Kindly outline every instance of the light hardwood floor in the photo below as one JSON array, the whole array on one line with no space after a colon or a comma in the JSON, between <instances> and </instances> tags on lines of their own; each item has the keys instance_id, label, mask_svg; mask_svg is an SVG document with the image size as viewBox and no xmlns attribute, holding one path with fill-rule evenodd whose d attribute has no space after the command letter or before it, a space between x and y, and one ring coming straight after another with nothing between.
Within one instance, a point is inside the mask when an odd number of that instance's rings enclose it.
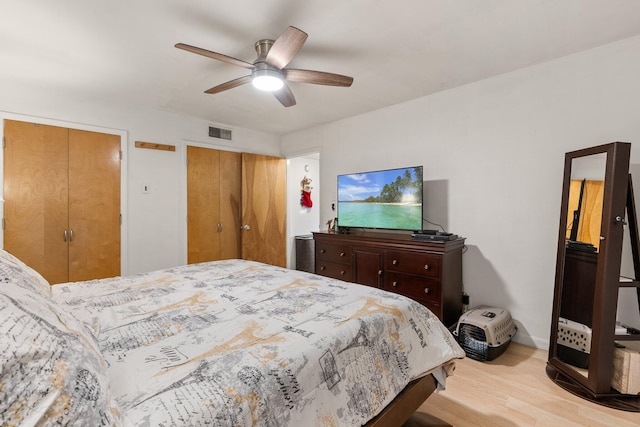
<instances>
[{"instance_id":1,"label":"light hardwood floor","mask_svg":"<svg viewBox=\"0 0 640 427\"><path fill-rule=\"evenodd\" d=\"M480 362L468 358L458 361L453 375L447 379L447 390L433 394L417 411L430 414L456 427L512 426L588 426L635 427L640 426L640 414L616 410L592 403L577 397L559 387L548 378L545 372L547 357L547 351L512 343L504 354L490 362Z\"/></svg>"}]
</instances>

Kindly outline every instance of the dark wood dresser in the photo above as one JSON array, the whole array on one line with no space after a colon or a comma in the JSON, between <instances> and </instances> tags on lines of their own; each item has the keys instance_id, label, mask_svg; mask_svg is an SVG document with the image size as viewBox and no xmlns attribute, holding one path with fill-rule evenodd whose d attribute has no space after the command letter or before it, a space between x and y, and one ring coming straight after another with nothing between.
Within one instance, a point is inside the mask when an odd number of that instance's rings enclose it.
<instances>
[{"instance_id":1,"label":"dark wood dresser","mask_svg":"<svg viewBox=\"0 0 640 427\"><path fill-rule=\"evenodd\" d=\"M443 242L414 240L409 235L399 234L370 232L362 234L338 234L323 232L315 232L315 270L316 274L375 287L407 296L426 306L448 326L455 324L462 313L462 250L464 246L464 238Z\"/></svg>"}]
</instances>

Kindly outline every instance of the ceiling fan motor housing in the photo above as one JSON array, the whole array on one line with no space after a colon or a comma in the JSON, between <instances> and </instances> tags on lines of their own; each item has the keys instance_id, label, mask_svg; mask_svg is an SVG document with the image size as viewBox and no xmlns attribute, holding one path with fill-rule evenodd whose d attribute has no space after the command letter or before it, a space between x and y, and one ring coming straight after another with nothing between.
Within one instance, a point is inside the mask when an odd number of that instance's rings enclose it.
<instances>
[{"instance_id":1,"label":"ceiling fan motor housing","mask_svg":"<svg viewBox=\"0 0 640 427\"><path fill-rule=\"evenodd\" d=\"M254 64L254 65L258 62L264 62L266 59L268 53L275 42L274 40L270 39L263 39L256 42L254 46L258 56Z\"/></svg>"}]
</instances>

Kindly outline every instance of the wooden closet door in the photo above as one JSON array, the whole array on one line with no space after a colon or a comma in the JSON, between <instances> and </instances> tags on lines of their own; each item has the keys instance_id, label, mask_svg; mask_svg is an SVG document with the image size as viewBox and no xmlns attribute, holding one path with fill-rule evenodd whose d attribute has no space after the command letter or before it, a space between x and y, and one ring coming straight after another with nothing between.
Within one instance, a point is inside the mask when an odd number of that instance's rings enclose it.
<instances>
[{"instance_id":1,"label":"wooden closet door","mask_svg":"<svg viewBox=\"0 0 640 427\"><path fill-rule=\"evenodd\" d=\"M286 159L247 153L242 153L242 255L243 259L258 261L282 267L286 267Z\"/></svg>"},{"instance_id":2,"label":"wooden closet door","mask_svg":"<svg viewBox=\"0 0 640 427\"><path fill-rule=\"evenodd\" d=\"M69 129L69 264L69 281L79 281L120 275L120 225L121 221L120 212L120 136L114 135L71 129Z\"/></svg>"},{"instance_id":3,"label":"wooden closet door","mask_svg":"<svg viewBox=\"0 0 640 427\"><path fill-rule=\"evenodd\" d=\"M220 151L220 222L222 226L220 236L220 259L231 259L240 258L241 251L240 240L242 189L241 180L242 154L237 152Z\"/></svg>"},{"instance_id":4,"label":"wooden closet door","mask_svg":"<svg viewBox=\"0 0 640 427\"><path fill-rule=\"evenodd\" d=\"M240 249L241 159L241 153L187 146L187 216L188 264L240 257Z\"/></svg>"},{"instance_id":5,"label":"wooden closet door","mask_svg":"<svg viewBox=\"0 0 640 427\"><path fill-rule=\"evenodd\" d=\"M187 233L188 255L187 262L190 264L220 259L220 248L218 227L219 221L220 183L219 177L220 151L211 149L187 146Z\"/></svg>"},{"instance_id":6,"label":"wooden closet door","mask_svg":"<svg viewBox=\"0 0 640 427\"><path fill-rule=\"evenodd\" d=\"M4 217L5 221L4 240L4 248L40 273L46 279L51 283L59 283L68 281L68 246L64 239L64 230L68 230L68 129L45 125L8 120L4 120L5 147L4 154Z\"/></svg>"}]
</instances>

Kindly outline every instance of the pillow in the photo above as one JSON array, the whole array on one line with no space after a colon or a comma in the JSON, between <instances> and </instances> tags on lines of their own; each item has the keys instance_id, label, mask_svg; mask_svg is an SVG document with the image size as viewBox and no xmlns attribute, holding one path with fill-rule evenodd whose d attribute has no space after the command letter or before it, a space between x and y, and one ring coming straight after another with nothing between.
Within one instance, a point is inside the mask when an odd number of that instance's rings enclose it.
<instances>
[{"instance_id":1,"label":"pillow","mask_svg":"<svg viewBox=\"0 0 640 427\"><path fill-rule=\"evenodd\" d=\"M10 253L3 249L0 252L0 281L3 283L12 282L30 291L35 292L44 297L49 298L51 294L49 282L37 272Z\"/></svg>"},{"instance_id":2,"label":"pillow","mask_svg":"<svg viewBox=\"0 0 640 427\"><path fill-rule=\"evenodd\" d=\"M0 285L0 425L68 425L105 426L122 424L120 411L112 398L106 373L106 364L93 337L85 331L84 326L49 299L23 286L19 279Z\"/></svg>"}]
</instances>

